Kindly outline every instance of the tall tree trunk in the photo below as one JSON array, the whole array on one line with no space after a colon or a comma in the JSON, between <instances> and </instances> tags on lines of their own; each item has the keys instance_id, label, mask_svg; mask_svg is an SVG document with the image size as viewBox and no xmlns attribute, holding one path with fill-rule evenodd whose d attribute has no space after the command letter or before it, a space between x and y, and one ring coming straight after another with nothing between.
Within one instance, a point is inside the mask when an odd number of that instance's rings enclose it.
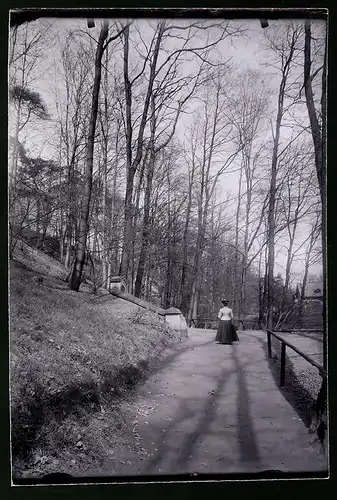
<instances>
[{"instance_id":1,"label":"tall tree trunk","mask_svg":"<svg viewBox=\"0 0 337 500\"><path fill-rule=\"evenodd\" d=\"M290 231L289 246L288 246L286 266L285 275L285 279L282 296L281 311L283 312L286 305L287 297L288 292L289 288L291 269L293 261L293 248L294 244L298 220L298 213L299 212L295 211L295 216L292 231Z\"/></svg>"},{"instance_id":2,"label":"tall tree trunk","mask_svg":"<svg viewBox=\"0 0 337 500\"><path fill-rule=\"evenodd\" d=\"M120 269L120 274L128 278L130 263L130 251L132 248L133 224L133 207L132 203L133 197L134 177L142 158L144 145L144 134L153 87L160 47L165 26L165 21L159 23L155 46L153 50L153 55L150 67L150 72L146 95L138 134L136 152L133 160L132 157L132 135L133 131L132 126L131 112L132 98L132 85L129 79L129 28L127 27L124 32L124 77L126 128L125 127L126 141L126 161L127 177L125 201L124 216L124 231L122 255ZM130 282L127 286L130 287Z\"/></svg>"},{"instance_id":3,"label":"tall tree trunk","mask_svg":"<svg viewBox=\"0 0 337 500\"><path fill-rule=\"evenodd\" d=\"M243 315L247 314L246 307L246 279L249 266L248 259L249 253L252 243L252 238L249 242L250 236L251 218L253 185L255 170L254 158L252 158L253 139L252 137L246 148L244 148L245 160L245 180L247 193L246 197L245 212L245 229L244 234L243 259L242 290L242 297L241 306Z\"/></svg>"},{"instance_id":4,"label":"tall tree trunk","mask_svg":"<svg viewBox=\"0 0 337 500\"><path fill-rule=\"evenodd\" d=\"M171 307L172 287L172 262L171 245L171 241L168 246L167 253L167 258L166 279L165 286L164 301L164 305L165 309L167 309Z\"/></svg>"},{"instance_id":5,"label":"tall tree trunk","mask_svg":"<svg viewBox=\"0 0 337 500\"><path fill-rule=\"evenodd\" d=\"M152 148L149 161L147 172L147 181L144 200L144 209L143 224L142 241L140 255L138 265L137 274L135 282L135 297L141 297L142 285L148 252L150 231L150 208L152 189L155 161L155 157L153 148Z\"/></svg>"},{"instance_id":6,"label":"tall tree trunk","mask_svg":"<svg viewBox=\"0 0 337 500\"><path fill-rule=\"evenodd\" d=\"M241 205L242 180L243 172L243 163L240 170L239 181L238 202L236 210L235 219L235 249L233 271L233 275L232 279L233 285L233 293L232 297L233 309L236 310L238 301L237 298L238 269L239 253L238 254L239 239L239 224Z\"/></svg>"},{"instance_id":7,"label":"tall tree trunk","mask_svg":"<svg viewBox=\"0 0 337 500\"><path fill-rule=\"evenodd\" d=\"M192 193L194 181L195 167L194 161L193 161L191 174L189 178L189 184L188 201L186 211L184 228L183 239L183 256L181 277L180 288L180 308L183 314L187 314L187 307L188 309L186 294L185 285L187 276L188 264L188 235L190 220L192 205Z\"/></svg>"},{"instance_id":8,"label":"tall tree trunk","mask_svg":"<svg viewBox=\"0 0 337 500\"><path fill-rule=\"evenodd\" d=\"M246 311L246 287L247 265L247 261L243 255L242 264L242 268L240 284L240 291L239 312L239 319L243 321L244 316Z\"/></svg>"},{"instance_id":9,"label":"tall tree trunk","mask_svg":"<svg viewBox=\"0 0 337 500\"><path fill-rule=\"evenodd\" d=\"M59 251L60 258L60 262L63 262L64 256L64 233L62 225L62 223L60 223L60 226L58 236L60 244L60 253ZM61 214L61 219L63 219L62 215Z\"/></svg>"},{"instance_id":10,"label":"tall tree trunk","mask_svg":"<svg viewBox=\"0 0 337 500\"><path fill-rule=\"evenodd\" d=\"M267 328L271 330L273 328L274 292L274 272L275 250L275 208L277 173L280 132L283 114L285 91L290 69L294 54L297 34L293 31L290 42L288 54L282 53L282 74L278 96L278 105L273 146L270 187L269 194L268 227L268 291L267 302L268 306L267 315Z\"/></svg>"},{"instance_id":11,"label":"tall tree trunk","mask_svg":"<svg viewBox=\"0 0 337 500\"><path fill-rule=\"evenodd\" d=\"M36 231L35 244L36 248L39 248L40 234L40 228L41 210L41 203L39 199L37 200L36 209Z\"/></svg>"},{"instance_id":12,"label":"tall tree trunk","mask_svg":"<svg viewBox=\"0 0 337 500\"><path fill-rule=\"evenodd\" d=\"M119 147L119 143L121 123L120 120L117 120L117 127L116 131L115 144L115 152L114 169L112 177L111 190L111 208L109 222L109 229L110 227L109 237L110 247L111 249L109 253L109 266L108 277L113 273L118 274L119 257L119 253L118 222L117 199L117 181L118 175Z\"/></svg>"},{"instance_id":13,"label":"tall tree trunk","mask_svg":"<svg viewBox=\"0 0 337 500\"><path fill-rule=\"evenodd\" d=\"M305 292L307 284L310 262L311 253L314 245L315 239L314 230L313 230L306 253L304 263L304 272L301 289L300 296L300 304L299 317L300 327L302 327L302 323L303 311L305 296Z\"/></svg>"},{"instance_id":14,"label":"tall tree trunk","mask_svg":"<svg viewBox=\"0 0 337 500\"><path fill-rule=\"evenodd\" d=\"M202 223L202 192L199 200L198 217L198 229L196 247L194 259L193 272L193 279L188 317L189 324L191 324L191 321L197 317L198 307L199 283L200 278L201 264L203 249L203 239L204 241L203 231L204 231ZM203 193L203 186L202 191Z\"/></svg>"},{"instance_id":15,"label":"tall tree trunk","mask_svg":"<svg viewBox=\"0 0 337 500\"><path fill-rule=\"evenodd\" d=\"M117 201L117 192L116 194L117 186L117 161L115 171L113 175L112 188L111 220L110 228L111 226L110 240L111 250L109 262L110 262L110 268L109 275L111 275L111 265L113 268L113 272L116 273L118 272L118 240L117 217L117 209L116 205Z\"/></svg>"},{"instance_id":16,"label":"tall tree trunk","mask_svg":"<svg viewBox=\"0 0 337 500\"><path fill-rule=\"evenodd\" d=\"M246 279L248 267L249 234L250 224L250 217L252 194L252 176L250 164L251 144L249 149L245 155L245 166L246 188L247 192L246 196L245 215L245 221L244 240L243 245L242 268L240 288L240 305L239 309L240 319L243 319L243 317L246 313Z\"/></svg>"},{"instance_id":17,"label":"tall tree trunk","mask_svg":"<svg viewBox=\"0 0 337 500\"><path fill-rule=\"evenodd\" d=\"M275 199L277 175L277 161L280 130L282 113L282 109L279 105L277 120L276 121L276 130L274 142L272 161L271 178L269 196L268 228L268 262L267 267L268 271L267 274L268 278L267 295L267 328L271 330L273 329L274 292L274 271L275 249Z\"/></svg>"},{"instance_id":18,"label":"tall tree trunk","mask_svg":"<svg viewBox=\"0 0 337 500\"><path fill-rule=\"evenodd\" d=\"M171 237L172 239L171 230L171 217L169 214L169 230L167 247L166 260L166 271L164 291L164 308L166 309L170 307L171 305L171 293L172 271L172 265L171 242ZM169 209L170 211L170 206Z\"/></svg>"},{"instance_id":19,"label":"tall tree trunk","mask_svg":"<svg viewBox=\"0 0 337 500\"><path fill-rule=\"evenodd\" d=\"M17 169L18 165L19 151L19 131L20 127L21 107L21 97L18 101L18 107L16 121L15 130L15 134L13 140L13 145L12 168L12 173L11 180L10 184L12 188L14 188L16 183Z\"/></svg>"},{"instance_id":20,"label":"tall tree trunk","mask_svg":"<svg viewBox=\"0 0 337 500\"><path fill-rule=\"evenodd\" d=\"M132 97L131 83L129 79L129 28L126 28L124 35L124 79L126 127L125 128L126 150L126 166L127 174L125 200L124 217L124 240L123 251L120 268L120 275L124 275L127 281L128 292L129 291L128 272L129 271L130 249L132 234L132 218L133 212L132 208L133 188L135 174L136 170L132 164L132 119L131 115Z\"/></svg>"},{"instance_id":21,"label":"tall tree trunk","mask_svg":"<svg viewBox=\"0 0 337 500\"><path fill-rule=\"evenodd\" d=\"M103 234L102 242L103 246L102 265L102 273L103 287L107 289L109 285L108 284L109 269L110 239L108 233L107 222L107 197L108 197L107 180L108 147L108 132L109 127L108 112L108 101L107 97L108 91L108 72L107 68L108 64L108 48L106 48L105 67L106 65L105 74L105 84L104 107L104 125L102 119L103 145L103 170L102 174L103 178L103 188L102 211L103 221L102 236Z\"/></svg>"},{"instance_id":22,"label":"tall tree trunk","mask_svg":"<svg viewBox=\"0 0 337 500\"><path fill-rule=\"evenodd\" d=\"M132 248L133 222L133 206L132 202L133 194L133 188L135 173L136 172L134 168L130 167L127 172L126 192L125 197L124 222L124 235L123 239L129 243L127 247L124 243L120 270L120 275L123 275L126 279L128 283L128 290L130 290L129 275L130 256Z\"/></svg>"},{"instance_id":23,"label":"tall tree trunk","mask_svg":"<svg viewBox=\"0 0 337 500\"><path fill-rule=\"evenodd\" d=\"M292 237L289 243L289 247L287 253L286 269L285 276L285 280L283 289L282 298L281 311L284 311L285 306L286 306L288 290L289 290L290 276L291 268L293 259L292 252L294 242L294 238Z\"/></svg>"},{"instance_id":24,"label":"tall tree trunk","mask_svg":"<svg viewBox=\"0 0 337 500\"><path fill-rule=\"evenodd\" d=\"M327 274L326 270L327 262L326 231L326 131L327 109L326 92L327 94L327 27L326 31L324 58L322 76L322 94L321 99L322 121L322 130L320 127L315 107L314 99L311 80L311 29L310 20L305 20L305 27L304 67L304 82L306 101L311 130L315 153L315 162L318 181L320 191L322 211L322 242L323 264L323 301L324 305L323 310L323 360L325 368L327 367L327 340L326 317L326 282Z\"/></svg>"},{"instance_id":25,"label":"tall tree trunk","mask_svg":"<svg viewBox=\"0 0 337 500\"><path fill-rule=\"evenodd\" d=\"M64 253L64 243L65 237L64 218L64 214L62 200L62 193L63 189L62 180L62 138L60 133L59 152L59 190L58 194L59 216L59 223L58 232L57 236L59 240L60 249L59 254L60 262L63 263Z\"/></svg>"},{"instance_id":26,"label":"tall tree trunk","mask_svg":"<svg viewBox=\"0 0 337 500\"><path fill-rule=\"evenodd\" d=\"M304 84L306 101L312 136L314 145L316 170L318 179L322 204L324 204L323 195L324 176L323 167L323 153L322 149L323 145L321 129L316 112L312 87L311 78L311 31L310 20L305 20L305 38L304 61ZM324 91L323 89L322 96L323 97ZM323 99L322 100L322 106L323 104ZM323 72L324 74L324 67Z\"/></svg>"},{"instance_id":27,"label":"tall tree trunk","mask_svg":"<svg viewBox=\"0 0 337 500\"><path fill-rule=\"evenodd\" d=\"M327 109L326 94L327 96L327 28L326 26L325 46L322 79L322 94L321 99L322 121L322 131L320 129L314 103L311 81L310 69L311 65L311 31L310 22L308 19L305 23L304 75L304 80L306 100L315 152L315 159L317 176L320 190L322 210L322 229L323 277L323 365L327 371L327 327L326 323L327 289L327 256L326 233L326 162L326 131ZM317 430L321 428L323 431L319 437L323 443L324 441L327 424L322 418L327 411L327 379L323 377L320 392L317 399L316 411L318 419L317 426Z\"/></svg>"},{"instance_id":28,"label":"tall tree trunk","mask_svg":"<svg viewBox=\"0 0 337 500\"><path fill-rule=\"evenodd\" d=\"M72 242L71 240L72 238L71 231L69 235L68 233L66 249L65 262L65 267L68 271L70 269L71 255L71 250Z\"/></svg>"},{"instance_id":29,"label":"tall tree trunk","mask_svg":"<svg viewBox=\"0 0 337 500\"><path fill-rule=\"evenodd\" d=\"M65 261L65 265L66 269L70 269L70 265L72 256L72 249L73 243L76 238L74 238L74 233L76 233L76 217L75 202L76 198L75 193L75 174L77 163L76 156L79 145L78 130L76 132L73 145L71 155L70 154L68 141L66 145L67 151L67 160L68 164L67 179L68 184L67 193L67 200L68 204L66 228L66 240L67 248Z\"/></svg>"},{"instance_id":30,"label":"tall tree trunk","mask_svg":"<svg viewBox=\"0 0 337 500\"><path fill-rule=\"evenodd\" d=\"M259 261L259 329L262 329L263 321L264 310L263 303L263 283L262 264L262 252L260 252Z\"/></svg>"},{"instance_id":31,"label":"tall tree trunk","mask_svg":"<svg viewBox=\"0 0 337 500\"><path fill-rule=\"evenodd\" d=\"M262 300L263 306L263 316L264 322L267 327L267 319L265 315L266 314L268 303L267 305L268 287L268 247L266 244L265 249L265 257L264 255L265 267L263 283L263 302Z\"/></svg>"},{"instance_id":32,"label":"tall tree trunk","mask_svg":"<svg viewBox=\"0 0 337 500\"><path fill-rule=\"evenodd\" d=\"M188 315L189 321L197 316L198 308L198 302L200 295L200 285L202 260L205 244L205 234L210 200L212 192L210 190L210 171L214 152L214 148L218 118L220 89L220 84L218 84L216 94L216 100L214 113L211 128L211 138L208 137L208 125L209 123L207 101L205 104L205 120L203 138L203 156L201 170L201 181L199 198L198 203L198 224L197 241L194 262L194 271L192 291L189 313Z\"/></svg>"},{"instance_id":33,"label":"tall tree trunk","mask_svg":"<svg viewBox=\"0 0 337 500\"><path fill-rule=\"evenodd\" d=\"M144 174L148 160L150 146L148 146L142 162L139 174L139 179L137 184L134 202L133 230L131 264L132 272L132 278L131 282L132 284L131 293L134 293L136 297L141 297L142 283L144 274L147 254L149 227L146 230L144 224L149 225L150 200L152 189L152 178L149 185L149 180L147 176L147 184L145 189L144 204L144 211L142 227L142 236L140 244L141 247L138 262L137 271L135 265L136 260L135 251L137 228L140 212L139 207L142 188L143 186ZM144 215L146 211L148 215ZM148 203L148 209L146 208ZM148 190L150 191L148 195Z\"/></svg>"},{"instance_id":34,"label":"tall tree trunk","mask_svg":"<svg viewBox=\"0 0 337 500\"><path fill-rule=\"evenodd\" d=\"M78 291L81 281L85 257L87 237L89 228L89 215L92 187L94 141L98 109L98 101L101 79L101 64L104 47L104 43L108 35L108 23L104 22L100 32L99 39L97 45L95 61L95 73L91 109L86 157L84 189L81 206L81 212L79 226L79 235L77 245L76 259L69 287L73 290Z\"/></svg>"},{"instance_id":35,"label":"tall tree trunk","mask_svg":"<svg viewBox=\"0 0 337 500\"><path fill-rule=\"evenodd\" d=\"M287 77L283 74L279 90L278 101L278 106L273 147L271 173L271 177L269 193L268 227L268 251L267 276L268 282L267 291L267 328L271 330L273 329L274 305L274 273L275 251L275 205L277 182L277 176L278 154L280 134L281 125L283 112L284 94Z\"/></svg>"},{"instance_id":36,"label":"tall tree trunk","mask_svg":"<svg viewBox=\"0 0 337 500\"><path fill-rule=\"evenodd\" d=\"M322 229L321 233L322 239L322 253L323 275L323 354L324 358L323 361L325 369L327 369L327 319L326 315L327 299L327 252L326 235L327 199L326 194L327 186L326 181L327 155L326 157L327 133L326 129L327 123L327 26L326 28L325 47L322 77L322 96L321 100L322 118L322 164L321 187L322 211ZM327 388L324 384L322 390L327 390Z\"/></svg>"},{"instance_id":37,"label":"tall tree trunk","mask_svg":"<svg viewBox=\"0 0 337 500\"><path fill-rule=\"evenodd\" d=\"M74 228L74 206L73 208L74 200L73 196L74 188L74 164L71 162L68 168L68 210L66 226L66 250L65 265L66 269L70 269L71 251L72 243Z\"/></svg>"},{"instance_id":38,"label":"tall tree trunk","mask_svg":"<svg viewBox=\"0 0 337 500\"><path fill-rule=\"evenodd\" d=\"M186 313L187 306L186 301L186 294L185 287L187 275L188 265L188 238L189 222L191 207L191 203L190 196L189 194L188 206L187 206L185 222L184 228L183 239L183 250L182 267L180 285L180 308L184 315Z\"/></svg>"}]
</instances>

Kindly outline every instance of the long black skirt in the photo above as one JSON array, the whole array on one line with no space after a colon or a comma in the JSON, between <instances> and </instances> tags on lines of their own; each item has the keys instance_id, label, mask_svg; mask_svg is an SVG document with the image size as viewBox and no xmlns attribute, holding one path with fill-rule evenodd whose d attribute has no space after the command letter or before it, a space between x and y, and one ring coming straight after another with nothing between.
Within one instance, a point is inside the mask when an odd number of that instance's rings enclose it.
<instances>
[{"instance_id":1,"label":"long black skirt","mask_svg":"<svg viewBox=\"0 0 337 500\"><path fill-rule=\"evenodd\" d=\"M236 330L232 321L228 320L220 320L215 340L216 341L222 344L232 344L233 341L239 341L239 338L237 334Z\"/></svg>"}]
</instances>

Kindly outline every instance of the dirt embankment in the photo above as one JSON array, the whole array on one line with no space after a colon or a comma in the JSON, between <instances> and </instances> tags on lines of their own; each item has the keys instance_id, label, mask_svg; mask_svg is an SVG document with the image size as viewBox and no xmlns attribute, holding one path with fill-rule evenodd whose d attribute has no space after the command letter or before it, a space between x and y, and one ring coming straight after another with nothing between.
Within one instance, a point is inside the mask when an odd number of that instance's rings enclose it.
<instances>
[{"instance_id":1,"label":"dirt embankment","mask_svg":"<svg viewBox=\"0 0 337 500\"><path fill-rule=\"evenodd\" d=\"M130 389L145 378L153 362L167 346L180 340L177 333L170 331L160 317L135 305L107 295L93 295L87 286L82 287L81 292L70 291L65 282L65 269L57 262L41 253L26 252L26 256L18 255L18 260L11 262L10 309L11 389L11 429L13 468L15 474L39 475L52 471L69 472L88 468L97 465L113 451L127 426L119 405L120 397L129 393Z\"/></svg>"}]
</instances>

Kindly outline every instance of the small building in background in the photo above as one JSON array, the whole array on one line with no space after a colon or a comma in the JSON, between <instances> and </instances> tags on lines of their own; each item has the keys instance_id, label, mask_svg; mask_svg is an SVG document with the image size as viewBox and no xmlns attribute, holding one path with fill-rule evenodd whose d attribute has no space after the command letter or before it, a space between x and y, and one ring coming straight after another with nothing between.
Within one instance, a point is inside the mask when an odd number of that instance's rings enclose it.
<instances>
[{"instance_id":1,"label":"small building in background","mask_svg":"<svg viewBox=\"0 0 337 500\"><path fill-rule=\"evenodd\" d=\"M301 304L300 311L299 324L300 322L300 328L309 329L316 329L323 330L323 281L309 281L306 285L304 293L304 299Z\"/></svg>"},{"instance_id":2,"label":"small building in background","mask_svg":"<svg viewBox=\"0 0 337 500\"><path fill-rule=\"evenodd\" d=\"M111 276L110 279L109 289L110 291L113 290L120 292L126 292L127 288L127 284L125 278L120 276Z\"/></svg>"},{"instance_id":3,"label":"small building in background","mask_svg":"<svg viewBox=\"0 0 337 500\"><path fill-rule=\"evenodd\" d=\"M305 289L304 298L307 299L314 299L323 300L323 282L319 281L313 281L311 282L307 282Z\"/></svg>"}]
</instances>

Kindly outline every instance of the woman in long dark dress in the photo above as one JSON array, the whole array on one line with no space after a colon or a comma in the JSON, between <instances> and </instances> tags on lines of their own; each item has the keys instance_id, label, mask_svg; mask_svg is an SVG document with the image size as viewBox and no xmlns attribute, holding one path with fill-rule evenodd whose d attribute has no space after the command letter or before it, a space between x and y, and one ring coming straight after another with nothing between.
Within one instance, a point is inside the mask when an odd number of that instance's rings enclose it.
<instances>
[{"instance_id":1,"label":"woman in long dark dress","mask_svg":"<svg viewBox=\"0 0 337 500\"><path fill-rule=\"evenodd\" d=\"M219 324L218 329L215 340L216 341L222 344L229 344L231 345L233 341L239 341L238 335L237 335L235 327L233 323L233 314L232 309L228 308L228 303L227 299L222 301L223 306L220 310L218 316L219 320Z\"/></svg>"}]
</instances>

